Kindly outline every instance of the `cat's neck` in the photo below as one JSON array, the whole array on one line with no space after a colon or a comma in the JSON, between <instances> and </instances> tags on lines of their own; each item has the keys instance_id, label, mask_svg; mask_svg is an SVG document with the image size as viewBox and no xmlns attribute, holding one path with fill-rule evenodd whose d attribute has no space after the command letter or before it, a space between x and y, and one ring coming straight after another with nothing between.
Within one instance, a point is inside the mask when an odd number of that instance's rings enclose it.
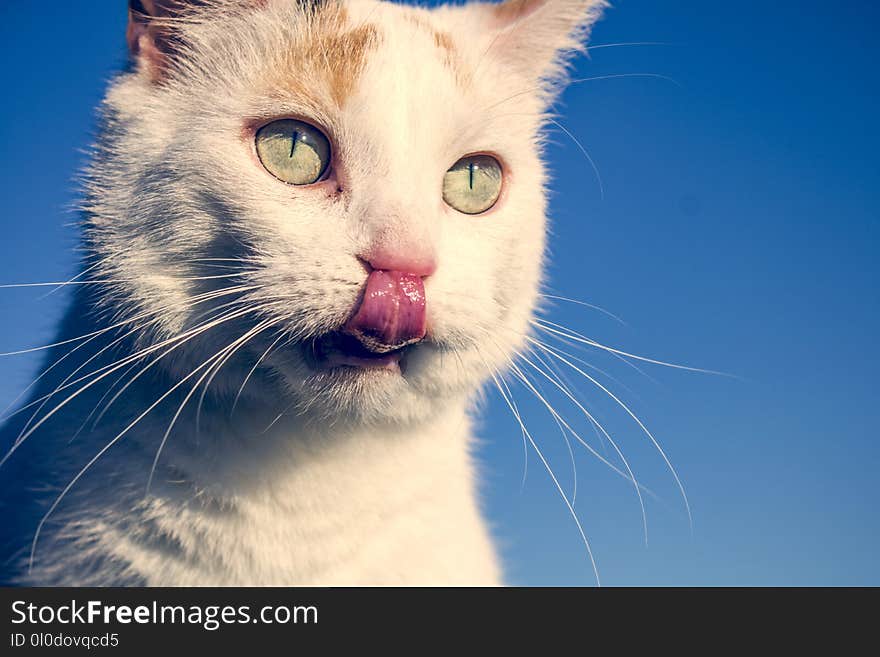
<instances>
[{"instance_id":1,"label":"cat's neck","mask_svg":"<svg viewBox=\"0 0 880 657\"><path fill-rule=\"evenodd\" d=\"M98 585L122 581L153 585L499 585L499 570L489 534L480 517L469 427L463 409L454 409L429 424L397 430L313 434L306 439L277 424L269 435L252 434L250 457L241 452L220 456L209 449L227 437L215 435L204 442L201 463L194 451L182 460L182 450L170 449L173 458L158 468L148 496L141 485L151 464L151 455L132 444L108 458L94 474L78 484L75 506L60 511L59 519L82 540L72 546L47 544L34 580L65 584L65 573L52 573L54 563L67 563L66 573L88 573L92 580L75 582ZM78 515L78 504L88 505L89 515L84 522ZM108 485L108 479L128 486Z\"/></svg>"},{"instance_id":2,"label":"cat's neck","mask_svg":"<svg viewBox=\"0 0 880 657\"><path fill-rule=\"evenodd\" d=\"M160 572L150 568L150 551L141 556L136 549L127 557L137 564L143 558L143 570L154 573L149 582L237 584L246 582L264 584L423 584L442 583L497 584L499 577L492 548L479 514L468 420L462 409L454 409L429 424L395 430L388 428L308 436L288 434L285 426L276 427L266 442L268 459L258 453L206 464L199 472L225 493L196 500L188 484L169 479L155 493L164 508L156 507L157 520L146 514L147 525L170 527L183 552ZM200 547L188 552L186 545L198 546L207 541L213 546L208 561ZM205 512L205 498L224 510L214 515ZM389 582L389 572L399 579Z\"/></svg>"}]
</instances>

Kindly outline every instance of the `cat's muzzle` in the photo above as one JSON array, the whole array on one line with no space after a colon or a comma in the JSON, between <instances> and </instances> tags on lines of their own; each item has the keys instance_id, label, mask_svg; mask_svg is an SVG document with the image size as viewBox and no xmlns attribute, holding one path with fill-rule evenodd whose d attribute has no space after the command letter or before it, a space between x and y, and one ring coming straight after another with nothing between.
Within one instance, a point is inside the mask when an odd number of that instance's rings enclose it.
<instances>
[{"instance_id":1,"label":"cat's muzzle","mask_svg":"<svg viewBox=\"0 0 880 657\"><path fill-rule=\"evenodd\" d=\"M423 340L427 331L425 290L422 276L398 271L377 270L370 272L362 295L352 316L340 330L322 336L314 341L311 349L315 364L322 368L343 366L367 368L396 368L406 348Z\"/></svg>"}]
</instances>

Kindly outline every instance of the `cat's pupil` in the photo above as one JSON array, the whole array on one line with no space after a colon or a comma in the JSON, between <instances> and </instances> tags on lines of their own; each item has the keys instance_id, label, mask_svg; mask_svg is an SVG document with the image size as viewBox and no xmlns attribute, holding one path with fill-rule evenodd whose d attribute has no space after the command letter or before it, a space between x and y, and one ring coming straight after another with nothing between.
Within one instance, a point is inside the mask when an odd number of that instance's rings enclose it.
<instances>
[{"instance_id":1,"label":"cat's pupil","mask_svg":"<svg viewBox=\"0 0 880 657\"><path fill-rule=\"evenodd\" d=\"M475 166L473 162L469 162L469 187L472 191L473 190L474 184L474 168Z\"/></svg>"},{"instance_id":2,"label":"cat's pupil","mask_svg":"<svg viewBox=\"0 0 880 657\"><path fill-rule=\"evenodd\" d=\"M289 157L292 158L297 144L299 134L298 131L294 130L292 136L292 140L290 152Z\"/></svg>"}]
</instances>

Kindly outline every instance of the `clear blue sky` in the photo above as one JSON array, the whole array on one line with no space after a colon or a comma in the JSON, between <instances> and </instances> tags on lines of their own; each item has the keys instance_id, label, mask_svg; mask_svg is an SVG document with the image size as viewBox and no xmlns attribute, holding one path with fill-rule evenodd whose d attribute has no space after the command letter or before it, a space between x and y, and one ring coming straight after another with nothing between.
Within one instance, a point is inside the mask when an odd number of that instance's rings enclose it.
<instances>
[{"instance_id":1,"label":"clear blue sky","mask_svg":"<svg viewBox=\"0 0 880 657\"><path fill-rule=\"evenodd\" d=\"M636 77L590 81L569 88L560 107L563 125L584 143L600 170L606 194L601 199L592 169L567 135L556 129L549 155L554 174L551 287L559 293L601 305L626 320L625 327L583 307L559 303L548 317L627 351L737 374L740 380L645 367L650 379L599 353L587 357L630 389L611 383L660 439L685 484L695 518L691 532L672 478L658 455L624 414L587 383L576 384L625 451L639 477L662 501L648 500L649 544L641 537L641 517L632 488L577 449L578 511L592 543L604 584L880 584L880 459L878 383L880 320L880 178L877 118L880 114L879 6L872 2L651 0L620 0L594 32L593 44L664 41L667 45L600 48L578 64L576 78L645 72L672 77L679 83ZM52 281L73 274L76 235L65 207L74 199L71 177L94 130L94 108L110 75L123 64L124 2L96 2L49 10L44 3L8 0L0 7L2 177L3 241L0 282ZM532 453L523 487L523 449L518 431L502 401L493 396L480 427L486 509L502 545L510 580L520 584L592 584L592 570L568 511ZM3 289L0 293L0 351L48 342L65 296ZM568 452L552 419L521 390L516 393L532 430L567 490L573 482ZM0 401L3 407L32 377L35 359L0 360ZM556 395L553 403L574 422L578 412ZM582 420L573 425L596 442Z\"/></svg>"}]
</instances>

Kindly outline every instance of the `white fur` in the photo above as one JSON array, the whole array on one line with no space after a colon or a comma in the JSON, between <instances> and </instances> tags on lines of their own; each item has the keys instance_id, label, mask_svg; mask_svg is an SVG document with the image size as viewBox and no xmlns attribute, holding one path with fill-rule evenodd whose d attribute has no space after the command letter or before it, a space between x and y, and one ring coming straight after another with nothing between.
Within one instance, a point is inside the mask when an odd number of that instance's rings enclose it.
<instances>
[{"instance_id":1,"label":"white fur","mask_svg":"<svg viewBox=\"0 0 880 657\"><path fill-rule=\"evenodd\" d=\"M100 422L68 444L71 435L101 399L120 370L79 395L31 436L47 466L37 471L45 507L104 446L113 443L74 485L42 529L31 571L20 553L18 581L48 584L499 584L500 569L478 505L469 413L482 384L522 349L540 284L545 231L544 169L541 160L541 124L566 59L604 3L593 0L533 0L517 22L499 23L485 4L425 10L364 0L347 2L347 29L373 23L380 35L347 102L335 107L322 76L301 80L314 94L307 100L276 81L281 56L310 36L302 10L294 0L271 0L261 9L226 0L179 23L185 45L159 84L142 68L116 78L103 105L107 123L87 176L84 229L89 279L102 282L86 307L73 307L77 330L86 333L147 313L156 320L73 376L172 338L204 321L198 314L233 299L260 311L218 326L162 358L127 388ZM296 348L277 349L260 362L233 414L230 406L242 382L281 329L294 339L336 328L351 312L366 277L357 256L378 243L390 249L431 252L439 268L426 282L431 343L414 351L404 372L312 373ZM338 181L309 190L286 186L266 173L255 159L243 125L282 116L298 116L326 129L334 141ZM486 216L464 216L444 204L439 193L443 174L461 155L487 151L501 158L507 174L503 199ZM165 443L163 436L198 375L179 383L209 358L263 319L274 324L238 350L213 377L197 423L198 388ZM240 283L257 288L192 307L192 296L232 284L228 279L193 280L228 272L216 258L248 258ZM463 86L424 24L449 34L470 81ZM92 350L85 348L44 387L51 392ZM118 438L126 427L175 384L179 388ZM144 490L161 443L161 457L148 495ZM51 399L45 413L78 389L77 385ZM164 351L160 348L128 374L127 380Z\"/></svg>"}]
</instances>

